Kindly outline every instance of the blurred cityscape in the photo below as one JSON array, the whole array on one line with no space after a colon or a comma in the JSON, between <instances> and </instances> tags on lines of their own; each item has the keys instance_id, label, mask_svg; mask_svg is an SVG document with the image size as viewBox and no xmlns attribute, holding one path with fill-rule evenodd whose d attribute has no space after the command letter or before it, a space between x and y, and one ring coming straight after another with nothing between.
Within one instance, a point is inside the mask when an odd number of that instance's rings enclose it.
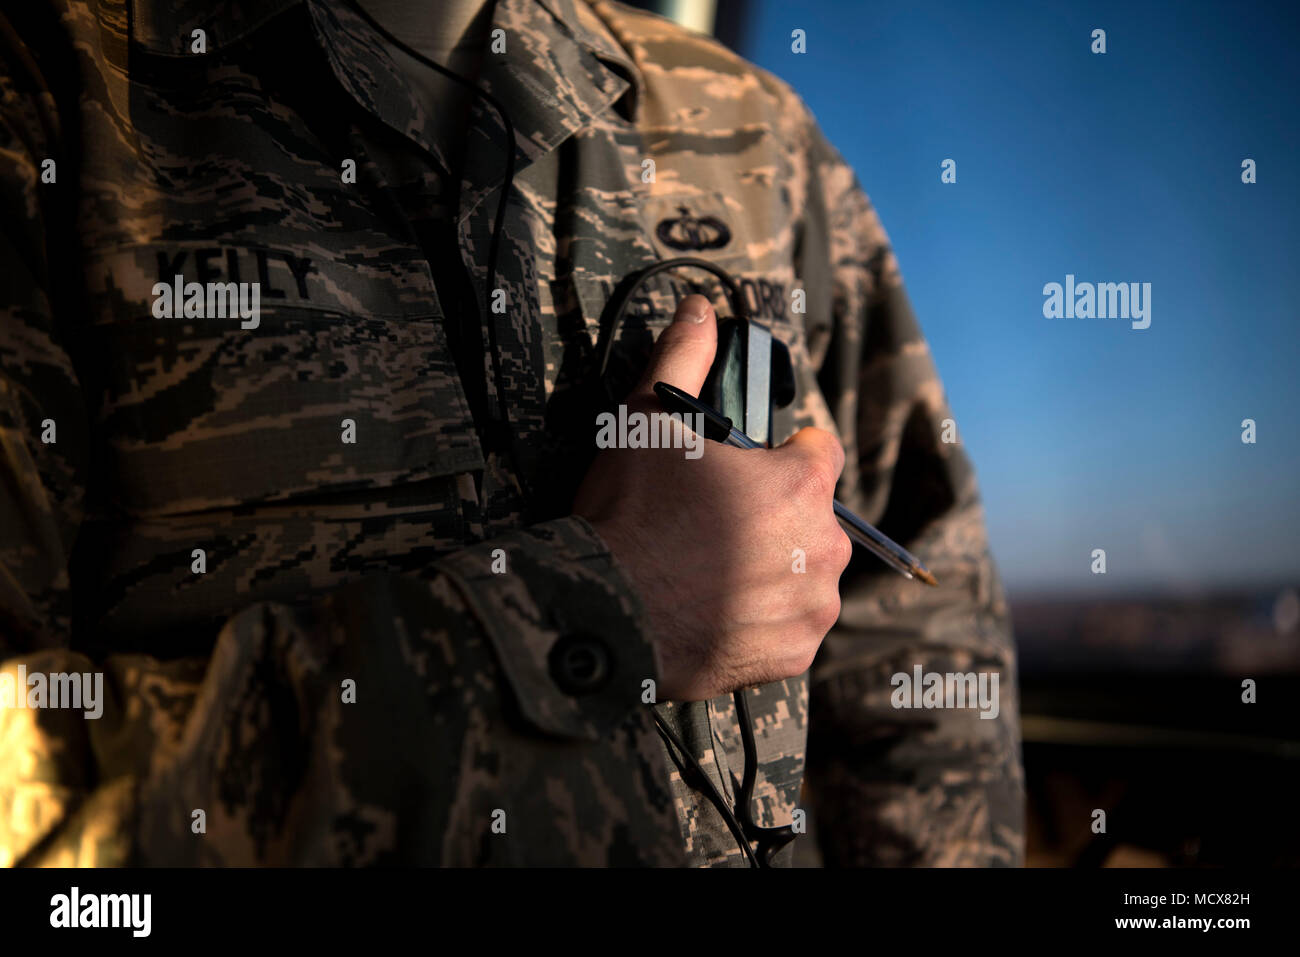
<instances>
[{"instance_id":1,"label":"blurred cityscape","mask_svg":"<svg viewBox=\"0 0 1300 957\"><path fill-rule=\"evenodd\" d=\"M1300 755L1300 596L1292 587L1200 596L1092 599L1038 595L1011 598L1021 666L1021 709L1028 797L1028 863L1032 866L1295 866L1300 864L1300 827L1295 812ZM1106 832L1094 833L1095 811L1106 811ZM1247 681L1254 681L1254 703L1245 702Z\"/></svg>"},{"instance_id":2,"label":"blurred cityscape","mask_svg":"<svg viewBox=\"0 0 1300 957\"><path fill-rule=\"evenodd\" d=\"M1091 670L1208 672L1246 676L1300 671L1300 593L1295 588L1282 587L1259 591L1218 593L1192 597L1081 598L1045 595L1011 596L1022 671L1028 673Z\"/></svg>"}]
</instances>

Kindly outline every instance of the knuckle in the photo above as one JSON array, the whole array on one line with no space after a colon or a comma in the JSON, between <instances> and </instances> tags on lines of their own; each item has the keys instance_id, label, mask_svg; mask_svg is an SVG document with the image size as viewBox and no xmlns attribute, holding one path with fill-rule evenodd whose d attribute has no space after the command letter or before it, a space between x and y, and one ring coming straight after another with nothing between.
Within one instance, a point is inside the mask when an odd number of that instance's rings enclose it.
<instances>
[{"instance_id":1,"label":"knuckle","mask_svg":"<svg viewBox=\"0 0 1300 957\"><path fill-rule=\"evenodd\" d=\"M841 470L842 454L838 456L829 451L829 446L827 451L817 459L817 470L821 479L822 486L828 495L833 495Z\"/></svg>"},{"instance_id":2,"label":"knuckle","mask_svg":"<svg viewBox=\"0 0 1300 957\"><path fill-rule=\"evenodd\" d=\"M846 460L846 455L843 445L836 436L828 432L824 432L825 438L825 445L833 477L837 478L842 471Z\"/></svg>"},{"instance_id":3,"label":"knuckle","mask_svg":"<svg viewBox=\"0 0 1300 957\"><path fill-rule=\"evenodd\" d=\"M791 666L791 674L786 678L793 678L806 672L811 668L816 656L818 645L814 644L797 659Z\"/></svg>"},{"instance_id":4,"label":"knuckle","mask_svg":"<svg viewBox=\"0 0 1300 957\"><path fill-rule=\"evenodd\" d=\"M819 501L824 499L833 497L837 476L833 468L833 464L826 456L808 455L802 459L796 479L797 488L801 493Z\"/></svg>"},{"instance_id":5,"label":"knuckle","mask_svg":"<svg viewBox=\"0 0 1300 957\"><path fill-rule=\"evenodd\" d=\"M818 427L808 427L802 430L808 441L808 445L812 446L811 454L818 458L823 459L831 470L833 474L837 476L844 466L846 455L843 445L834 433Z\"/></svg>"},{"instance_id":6,"label":"knuckle","mask_svg":"<svg viewBox=\"0 0 1300 957\"><path fill-rule=\"evenodd\" d=\"M828 633L838 620L841 609L841 600L837 587L829 591L818 604L813 613L813 623L818 632L819 641Z\"/></svg>"},{"instance_id":7,"label":"knuckle","mask_svg":"<svg viewBox=\"0 0 1300 957\"><path fill-rule=\"evenodd\" d=\"M840 572L848 566L852 558L853 552L853 543L846 533L836 525L834 529L831 547L832 559Z\"/></svg>"},{"instance_id":8,"label":"knuckle","mask_svg":"<svg viewBox=\"0 0 1300 957\"><path fill-rule=\"evenodd\" d=\"M819 627L812 632L798 663L798 670L795 674L801 674L809 670L815 661L826 631Z\"/></svg>"},{"instance_id":9,"label":"knuckle","mask_svg":"<svg viewBox=\"0 0 1300 957\"><path fill-rule=\"evenodd\" d=\"M815 658L821 641L822 635L816 632L813 627L809 627L801 636L800 640L794 643L782 661L779 670L781 680L793 678L804 673L810 669Z\"/></svg>"}]
</instances>

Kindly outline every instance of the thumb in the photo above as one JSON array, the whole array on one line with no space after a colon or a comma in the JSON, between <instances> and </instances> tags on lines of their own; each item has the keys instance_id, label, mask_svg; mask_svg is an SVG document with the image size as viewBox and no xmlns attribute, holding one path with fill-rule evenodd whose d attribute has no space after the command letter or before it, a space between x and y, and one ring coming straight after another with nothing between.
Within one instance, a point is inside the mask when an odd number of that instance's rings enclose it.
<instances>
[{"instance_id":1,"label":"thumb","mask_svg":"<svg viewBox=\"0 0 1300 957\"><path fill-rule=\"evenodd\" d=\"M706 296L698 294L687 295L678 305L672 323L660 333L641 381L636 391L644 395L651 395L655 381L664 381L695 396L699 394L714 359L717 345L717 324L715 311Z\"/></svg>"}]
</instances>

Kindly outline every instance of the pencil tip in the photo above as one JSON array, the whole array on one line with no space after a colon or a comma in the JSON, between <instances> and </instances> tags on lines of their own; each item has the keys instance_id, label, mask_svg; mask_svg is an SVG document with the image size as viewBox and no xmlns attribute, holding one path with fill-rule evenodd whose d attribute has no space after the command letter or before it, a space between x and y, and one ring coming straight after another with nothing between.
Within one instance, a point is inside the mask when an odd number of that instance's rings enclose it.
<instances>
[{"instance_id":1,"label":"pencil tip","mask_svg":"<svg viewBox=\"0 0 1300 957\"><path fill-rule=\"evenodd\" d=\"M932 574L927 570L916 566L913 570L917 577L929 585L937 587L938 583Z\"/></svg>"}]
</instances>

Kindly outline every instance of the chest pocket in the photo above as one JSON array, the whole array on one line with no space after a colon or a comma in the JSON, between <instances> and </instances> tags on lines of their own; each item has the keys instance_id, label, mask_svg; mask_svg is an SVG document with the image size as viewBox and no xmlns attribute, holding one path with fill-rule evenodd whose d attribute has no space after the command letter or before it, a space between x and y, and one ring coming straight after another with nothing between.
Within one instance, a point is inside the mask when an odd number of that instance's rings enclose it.
<instances>
[{"instance_id":1,"label":"chest pocket","mask_svg":"<svg viewBox=\"0 0 1300 957\"><path fill-rule=\"evenodd\" d=\"M136 515L160 515L290 499L313 494L394 486L484 467L468 406L452 362L434 293L416 258L325 259L317 248L257 249L190 243L131 246L92 260L87 280L96 309L89 331L98 368L98 431L106 436L108 477L113 503ZM224 316L206 284L247 283L258 281L259 316L245 320L226 303ZM203 287L202 317L188 293L164 316L167 295L154 296L155 284L178 273Z\"/></svg>"}]
</instances>

